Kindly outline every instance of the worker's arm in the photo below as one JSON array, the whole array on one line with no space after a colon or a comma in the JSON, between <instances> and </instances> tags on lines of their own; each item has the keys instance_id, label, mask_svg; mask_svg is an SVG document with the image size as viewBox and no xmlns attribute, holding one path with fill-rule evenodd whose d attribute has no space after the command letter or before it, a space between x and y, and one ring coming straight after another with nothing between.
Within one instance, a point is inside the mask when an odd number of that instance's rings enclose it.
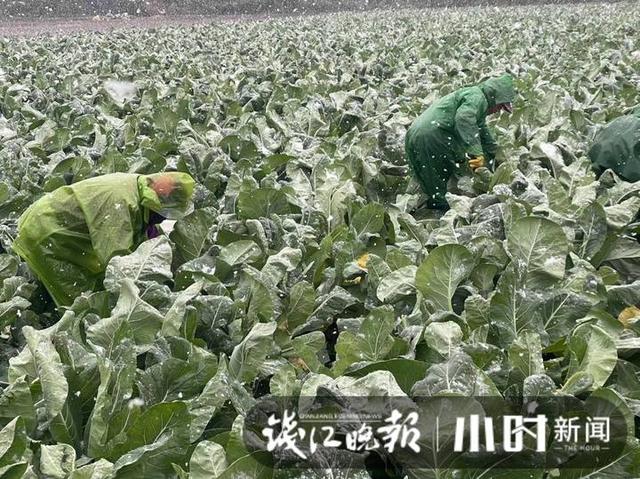
<instances>
[{"instance_id":1,"label":"worker's arm","mask_svg":"<svg viewBox=\"0 0 640 479\"><path fill-rule=\"evenodd\" d=\"M479 120L486 110L486 100L479 88L477 93L471 93L464 97L463 101L456 110L455 119L455 128L459 137L462 141L466 154L470 156L479 156L483 155L483 150L481 140L481 134Z\"/></svg>"},{"instance_id":2,"label":"worker's arm","mask_svg":"<svg viewBox=\"0 0 640 479\"><path fill-rule=\"evenodd\" d=\"M485 158L487 159L487 165L489 169L493 170L495 158L497 151L498 146L494 138L486 124L485 120L482 120L480 128L480 139Z\"/></svg>"}]
</instances>

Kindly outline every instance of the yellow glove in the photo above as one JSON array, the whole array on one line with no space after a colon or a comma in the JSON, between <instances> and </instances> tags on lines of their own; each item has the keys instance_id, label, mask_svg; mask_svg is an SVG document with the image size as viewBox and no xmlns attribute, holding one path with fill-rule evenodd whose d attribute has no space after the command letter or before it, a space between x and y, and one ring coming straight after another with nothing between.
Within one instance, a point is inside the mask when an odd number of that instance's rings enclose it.
<instances>
[{"instance_id":1,"label":"yellow glove","mask_svg":"<svg viewBox=\"0 0 640 479\"><path fill-rule=\"evenodd\" d=\"M621 311L618 318L625 328L630 329L636 322L640 322L640 309L634 306L630 306Z\"/></svg>"},{"instance_id":2,"label":"yellow glove","mask_svg":"<svg viewBox=\"0 0 640 479\"><path fill-rule=\"evenodd\" d=\"M480 155L477 156L472 158L468 160L468 164L471 169L475 172L476 169L486 166L485 160L484 156Z\"/></svg>"}]
</instances>

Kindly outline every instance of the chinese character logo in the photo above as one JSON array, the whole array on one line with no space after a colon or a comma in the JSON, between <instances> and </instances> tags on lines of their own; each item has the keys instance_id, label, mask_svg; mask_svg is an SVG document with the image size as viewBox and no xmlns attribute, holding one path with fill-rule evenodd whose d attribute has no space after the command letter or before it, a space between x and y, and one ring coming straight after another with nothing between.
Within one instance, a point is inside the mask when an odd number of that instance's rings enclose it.
<instances>
[{"instance_id":1,"label":"chinese character logo","mask_svg":"<svg viewBox=\"0 0 640 479\"><path fill-rule=\"evenodd\" d=\"M503 448L505 452L522 452L524 448L524 437L525 433L536 440L536 452L546 452L546 442L545 427L547 420L546 415L538 415L534 418L526 418L521 415L504 415L503 420ZM468 452L480 452L480 415L469 415L469 445ZM484 427L484 451L492 452L496 450L494 422L492 417L483 417ZM464 444L466 417L459 417L456 421L454 452L465 452ZM525 427L532 424L533 428Z\"/></svg>"},{"instance_id":2,"label":"chinese character logo","mask_svg":"<svg viewBox=\"0 0 640 479\"><path fill-rule=\"evenodd\" d=\"M420 452L420 431L415 427L419 418L417 412L411 412L404 417L400 411L393 410L390 416L384 420L385 424L374 430L370 425L364 423L356 430L346 433L344 443L337 438L335 428L331 426L324 426L320 428L320 435L315 426L308 431L298 425L297 416L295 412L284 411L283 417L279 418L274 414L270 415L267 421L267 427L262 430L262 434L267 440L267 451L272 452L279 450L292 452L301 459L307 459L307 455L303 450L303 446L307 445L311 454L316 452L319 440L324 448L339 448L343 446L347 449L353 451L369 451L379 449L381 446L391 454L398 448L407 448L415 452Z\"/></svg>"}]
</instances>

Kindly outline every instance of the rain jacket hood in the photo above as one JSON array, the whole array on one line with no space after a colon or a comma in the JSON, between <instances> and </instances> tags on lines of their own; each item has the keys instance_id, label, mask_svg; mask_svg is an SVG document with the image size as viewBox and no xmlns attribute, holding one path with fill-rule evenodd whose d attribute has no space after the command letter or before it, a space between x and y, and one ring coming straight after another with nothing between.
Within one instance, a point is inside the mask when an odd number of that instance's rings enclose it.
<instances>
[{"instance_id":1,"label":"rain jacket hood","mask_svg":"<svg viewBox=\"0 0 640 479\"><path fill-rule=\"evenodd\" d=\"M21 256L45 286L58 306L68 306L84 291L101 289L107 263L113 256L130 254L147 238L146 231L151 210L157 212L167 218L176 218L189 210L194 183L190 176L182 173L166 173L151 175L117 173L97 177L59 188L39 199L24 212L18 223L18 234L12 245L13 250ZM161 182L161 187L152 188L155 182Z\"/></svg>"},{"instance_id":2,"label":"rain jacket hood","mask_svg":"<svg viewBox=\"0 0 640 479\"><path fill-rule=\"evenodd\" d=\"M195 184L193 179L188 174L176 172L168 172L149 175L141 175L138 179L138 185L142 199L141 204L149 210L155 212L168 219L177 219L188 213L192 205L191 200Z\"/></svg>"},{"instance_id":3,"label":"rain jacket hood","mask_svg":"<svg viewBox=\"0 0 640 479\"><path fill-rule=\"evenodd\" d=\"M489 108L501 104L514 102L516 93L513 84L513 76L506 74L499 77L486 80L479 85L487 100Z\"/></svg>"}]
</instances>

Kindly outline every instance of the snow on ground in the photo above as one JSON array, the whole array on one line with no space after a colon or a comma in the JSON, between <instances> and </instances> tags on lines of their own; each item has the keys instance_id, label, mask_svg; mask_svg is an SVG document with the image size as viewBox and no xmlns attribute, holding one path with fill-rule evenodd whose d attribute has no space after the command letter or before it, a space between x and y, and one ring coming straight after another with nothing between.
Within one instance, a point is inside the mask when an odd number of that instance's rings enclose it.
<instances>
[{"instance_id":1,"label":"snow on ground","mask_svg":"<svg viewBox=\"0 0 640 479\"><path fill-rule=\"evenodd\" d=\"M125 28L155 28L170 25L202 25L217 22L225 22L243 19L261 19L268 18L264 15L208 16L174 16L159 15L146 17L85 17L69 19L4 20L0 22L0 37L32 36L45 34L50 35L89 31L98 31L102 32Z\"/></svg>"}]
</instances>

